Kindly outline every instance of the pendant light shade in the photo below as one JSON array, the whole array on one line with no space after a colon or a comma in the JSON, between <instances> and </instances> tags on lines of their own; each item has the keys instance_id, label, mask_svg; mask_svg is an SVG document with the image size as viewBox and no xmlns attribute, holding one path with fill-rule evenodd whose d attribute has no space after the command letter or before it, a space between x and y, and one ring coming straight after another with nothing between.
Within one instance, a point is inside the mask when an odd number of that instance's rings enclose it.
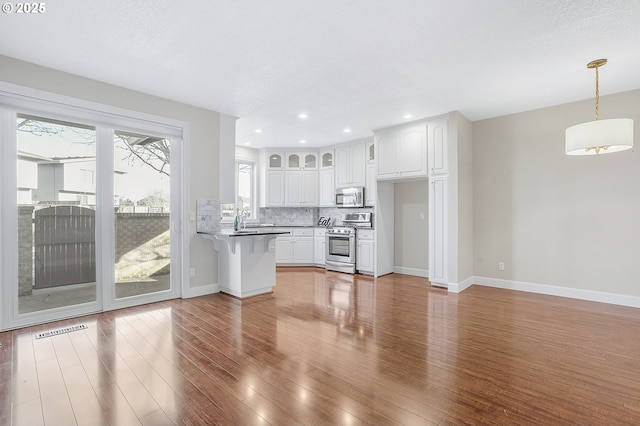
<instances>
[{"instance_id":1,"label":"pendant light shade","mask_svg":"<svg viewBox=\"0 0 640 426\"><path fill-rule=\"evenodd\" d=\"M584 123L572 126L566 129L565 136L565 151L567 155L593 155L603 153L609 153L621 151L632 148L634 132L632 119L624 118L616 119L598 120Z\"/></svg>"},{"instance_id":2,"label":"pendant light shade","mask_svg":"<svg viewBox=\"0 0 640 426\"><path fill-rule=\"evenodd\" d=\"M621 151L632 148L634 136L633 120L624 118L614 119L599 120L599 79L598 68L606 64L607 59L598 59L587 64L587 68L595 68L596 82L596 101L595 105L596 113L596 120L572 126L566 129L565 136L565 153L568 155L595 155L603 153L609 153Z\"/></svg>"}]
</instances>

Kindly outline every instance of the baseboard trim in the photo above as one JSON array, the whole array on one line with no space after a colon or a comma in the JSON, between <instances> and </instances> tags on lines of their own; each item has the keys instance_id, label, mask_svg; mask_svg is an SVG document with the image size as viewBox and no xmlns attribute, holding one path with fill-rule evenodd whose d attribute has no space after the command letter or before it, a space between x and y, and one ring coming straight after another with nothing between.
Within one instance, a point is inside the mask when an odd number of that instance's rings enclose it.
<instances>
[{"instance_id":1,"label":"baseboard trim","mask_svg":"<svg viewBox=\"0 0 640 426\"><path fill-rule=\"evenodd\" d=\"M483 277L472 277L473 284L491 287L515 290L548 295L564 297L597 302L631 307L640 308L640 297L627 295L580 289L525 282L507 280Z\"/></svg>"},{"instance_id":2,"label":"baseboard trim","mask_svg":"<svg viewBox=\"0 0 640 426\"><path fill-rule=\"evenodd\" d=\"M200 286L192 287L187 287L185 294L181 295L183 299L197 297L220 292L220 284L208 284Z\"/></svg>"},{"instance_id":3,"label":"baseboard trim","mask_svg":"<svg viewBox=\"0 0 640 426\"><path fill-rule=\"evenodd\" d=\"M459 293L463 291L475 283L476 277L471 276L462 282L460 283L449 283L448 286L448 291L454 293Z\"/></svg>"},{"instance_id":4,"label":"baseboard trim","mask_svg":"<svg viewBox=\"0 0 640 426\"><path fill-rule=\"evenodd\" d=\"M393 268L393 272L396 273L415 276L423 277L428 278L429 275L428 270L424 269L413 268L407 267L398 266L394 266Z\"/></svg>"},{"instance_id":5,"label":"baseboard trim","mask_svg":"<svg viewBox=\"0 0 640 426\"><path fill-rule=\"evenodd\" d=\"M255 290L242 293L231 289L227 287L221 286L220 288L220 292L233 296L237 298L242 299L257 296L259 295L272 293L272 286L270 286Z\"/></svg>"}]
</instances>

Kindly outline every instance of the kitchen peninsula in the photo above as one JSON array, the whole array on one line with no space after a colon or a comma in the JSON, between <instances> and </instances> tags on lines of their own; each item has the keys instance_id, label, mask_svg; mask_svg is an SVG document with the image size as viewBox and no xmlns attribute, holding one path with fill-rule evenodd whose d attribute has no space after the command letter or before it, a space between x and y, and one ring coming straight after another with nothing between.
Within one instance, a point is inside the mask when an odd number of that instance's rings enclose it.
<instances>
[{"instance_id":1,"label":"kitchen peninsula","mask_svg":"<svg viewBox=\"0 0 640 426\"><path fill-rule=\"evenodd\" d=\"M258 230L251 229L242 231L222 231L214 233L199 232L200 235L212 241L215 249L219 252L219 275L220 291L239 298L244 298L271 292L276 283L275 238L279 235L290 234L286 231L282 231L262 229Z\"/></svg>"}]
</instances>

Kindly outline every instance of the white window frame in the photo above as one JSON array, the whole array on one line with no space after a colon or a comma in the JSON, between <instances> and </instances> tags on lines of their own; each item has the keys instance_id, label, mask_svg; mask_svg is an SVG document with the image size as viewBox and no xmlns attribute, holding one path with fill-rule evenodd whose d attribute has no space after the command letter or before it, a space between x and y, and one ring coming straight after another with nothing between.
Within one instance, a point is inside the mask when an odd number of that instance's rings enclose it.
<instances>
[{"instance_id":1,"label":"white window frame","mask_svg":"<svg viewBox=\"0 0 640 426\"><path fill-rule=\"evenodd\" d=\"M34 89L0 81L0 168L2 175L0 186L0 311L0 331L94 312L110 310L178 297L188 293L189 230L188 213L188 154L189 124L185 122ZM16 178L16 118L18 113L95 126L97 133L97 153L102 159L97 167L109 172L97 170L97 176L103 175L102 183L95 189L101 194L96 198L97 207L102 206L96 218L96 224L100 237L109 241L96 247L97 278L108 284L114 281L115 256L113 252L114 236L112 209L107 207L113 205L113 130L123 130L169 138L172 144L172 173L171 192L177 194L171 198L171 229L176 238L172 238L171 245L172 266L171 270L172 290L163 294L152 293L146 298L115 299L115 285L103 285L96 295L96 302L28 314L18 314L17 299L17 254L14 246L17 239ZM173 152L174 144L178 149Z\"/></svg>"},{"instance_id":2,"label":"white window frame","mask_svg":"<svg viewBox=\"0 0 640 426\"><path fill-rule=\"evenodd\" d=\"M234 197L235 203L223 203L226 204L233 204L235 212L237 208L239 172L239 165L244 164L251 165L252 169L251 208L252 218L248 219L247 222L259 222L258 214L259 214L257 203L257 176L258 172L257 167L257 162L250 159L240 158L236 158L234 167L234 177L235 181L234 192ZM234 217L222 217L222 223L231 223L234 221Z\"/></svg>"}]
</instances>

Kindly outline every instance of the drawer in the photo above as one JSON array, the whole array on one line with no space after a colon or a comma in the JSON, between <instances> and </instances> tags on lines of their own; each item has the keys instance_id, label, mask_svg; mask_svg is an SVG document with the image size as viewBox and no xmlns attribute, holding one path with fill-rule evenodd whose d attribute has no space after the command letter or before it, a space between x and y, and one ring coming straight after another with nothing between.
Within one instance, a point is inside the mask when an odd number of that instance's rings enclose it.
<instances>
[{"instance_id":1,"label":"drawer","mask_svg":"<svg viewBox=\"0 0 640 426\"><path fill-rule=\"evenodd\" d=\"M303 236L310 236L310 237L314 236L314 228L293 228L293 236L298 236L302 237Z\"/></svg>"},{"instance_id":2,"label":"drawer","mask_svg":"<svg viewBox=\"0 0 640 426\"><path fill-rule=\"evenodd\" d=\"M326 228L315 228L314 231L314 236L319 237L324 237L326 234Z\"/></svg>"},{"instance_id":3,"label":"drawer","mask_svg":"<svg viewBox=\"0 0 640 426\"><path fill-rule=\"evenodd\" d=\"M358 229L357 232L357 238L363 240L374 240L375 234L373 230L366 230Z\"/></svg>"},{"instance_id":4,"label":"drawer","mask_svg":"<svg viewBox=\"0 0 640 426\"><path fill-rule=\"evenodd\" d=\"M278 228L273 228L274 231L281 232L289 232L290 234L294 233L292 231L292 228L280 227L276 227ZM291 236L286 234L285 234L283 235L279 235L282 236Z\"/></svg>"}]
</instances>

